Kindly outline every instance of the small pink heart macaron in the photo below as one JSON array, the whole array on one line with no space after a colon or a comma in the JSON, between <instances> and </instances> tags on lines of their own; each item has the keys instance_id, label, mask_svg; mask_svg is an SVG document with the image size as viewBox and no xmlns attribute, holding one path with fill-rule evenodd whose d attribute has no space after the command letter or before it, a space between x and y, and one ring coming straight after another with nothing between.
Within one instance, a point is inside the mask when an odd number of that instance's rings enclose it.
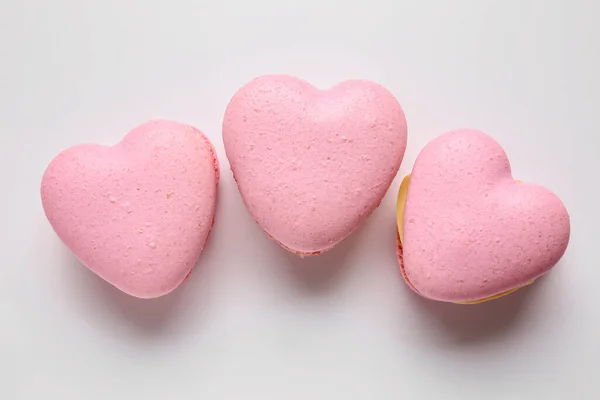
<instances>
[{"instance_id":1,"label":"small pink heart macaron","mask_svg":"<svg viewBox=\"0 0 600 400\"><path fill-rule=\"evenodd\" d=\"M405 178L399 190L397 216L399 245L398 253L403 275L409 286L420 295L435 300L459 303L477 303L504 296L532 282L552 268L564 254L570 238L570 218L564 205L556 195L540 185L520 182L513 179L508 158L501 146L489 136L476 130L459 130L444 134L427 144L417 158L411 175Z\"/></svg>"},{"instance_id":2,"label":"small pink heart macaron","mask_svg":"<svg viewBox=\"0 0 600 400\"><path fill-rule=\"evenodd\" d=\"M256 78L241 88L232 98L226 110L223 125L223 136L226 153L243 200L254 220L276 241L291 252L301 255L315 255L331 248L348 236L369 216L380 203L399 168L404 154L407 138L406 120L400 104L388 90L373 82L357 80L346 81L328 90L320 90L300 79L282 75L270 75Z\"/></svg>"},{"instance_id":3,"label":"small pink heart macaron","mask_svg":"<svg viewBox=\"0 0 600 400\"><path fill-rule=\"evenodd\" d=\"M204 134L191 126L169 121L152 121L135 128L113 147L89 144L79 145L63 151L50 163L42 179L41 194L44 211L52 227L63 242L85 266L122 291L139 298L155 298L171 292L189 275L205 245L214 221L219 175L219 165L212 145Z\"/></svg>"}]
</instances>

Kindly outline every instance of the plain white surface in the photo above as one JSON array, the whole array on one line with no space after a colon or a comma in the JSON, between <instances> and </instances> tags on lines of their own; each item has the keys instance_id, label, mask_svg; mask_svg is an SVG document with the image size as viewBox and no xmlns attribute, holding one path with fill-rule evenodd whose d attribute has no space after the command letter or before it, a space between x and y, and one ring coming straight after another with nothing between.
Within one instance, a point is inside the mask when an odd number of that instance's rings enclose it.
<instances>
[{"instance_id":1,"label":"plain white surface","mask_svg":"<svg viewBox=\"0 0 600 400\"><path fill-rule=\"evenodd\" d=\"M305 399L600 399L598 373L600 328L598 175L600 168L597 109L600 102L600 29L596 19L600 9L596 0L447 0L305 0L299 1L267 0L154 0L1 0L0 7L0 179L1 186L0 347L0 399ZM359 231L326 255L302 260L278 248L251 220L235 187L222 146L220 126L227 101L239 86L257 75L276 72L297 75L325 88L350 77L376 80L392 90L404 106L409 126L409 144L401 171L383 203ZM195 125L207 133L216 146L223 170L216 226L198 267L181 289L162 299L144 302L121 294L77 263L53 233L42 212L38 186L46 164L62 149L81 142L115 143L132 127L151 118L168 118ZM460 127L478 128L494 136L508 152L516 178L546 185L563 199L572 216L572 241L560 266L535 285L506 298L475 307L433 303L413 295L400 278L395 255L395 191L423 145L441 132Z\"/></svg>"}]
</instances>

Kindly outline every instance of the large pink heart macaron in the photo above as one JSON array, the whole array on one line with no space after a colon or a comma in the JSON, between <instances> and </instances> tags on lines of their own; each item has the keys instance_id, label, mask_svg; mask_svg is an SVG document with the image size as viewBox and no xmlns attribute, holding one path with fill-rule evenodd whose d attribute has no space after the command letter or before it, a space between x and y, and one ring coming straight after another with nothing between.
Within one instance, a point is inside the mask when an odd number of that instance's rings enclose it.
<instances>
[{"instance_id":1,"label":"large pink heart macaron","mask_svg":"<svg viewBox=\"0 0 600 400\"><path fill-rule=\"evenodd\" d=\"M43 208L50 223L59 237L81 262L98 275L119 289L133 296L144 298L159 297L172 291L188 276L197 261L211 230L214 221L219 175L218 162L212 145L205 135L193 127L174 122L152 121L134 129L115 147L86 144L73 147L59 154L49 165L43 177L41 188Z\"/></svg>"},{"instance_id":2,"label":"large pink heart macaron","mask_svg":"<svg viewBox=\"0 0 600 400\"><path fill-rule=\"evenodd\" d=\"M399 256L405 279L416 292L430 299L460 303L476 303L506 295L533 281L551 269L564 254L570 238L570 220L566 209L558 197L547 189L536 184L524 183L513 179L508 158L500 145L486 134L473 130L460 130L443 134L426 145L417 158L411 175L402 183L398 199Z\"/></svg>"},{"instance_id":3,"label":"large pink heart macaron","mask_svg":"<svg viewBox=\"0 0 600 400\"><path fill-rule=\"evenodd\" d=\"M227 156L244 202L254 219L268 234L288 250L301 255L314 255L331 248L349 235L371 214L381 201L398 170L404 154L407 138L406 122L401 106L391 93L376 83L358 80L346 81L328 90L322 91L297 78L279 75L270 75L257 78L242 87L233 97L226 110L223 125L223 137Z\"/></svg>"}]
</instances>

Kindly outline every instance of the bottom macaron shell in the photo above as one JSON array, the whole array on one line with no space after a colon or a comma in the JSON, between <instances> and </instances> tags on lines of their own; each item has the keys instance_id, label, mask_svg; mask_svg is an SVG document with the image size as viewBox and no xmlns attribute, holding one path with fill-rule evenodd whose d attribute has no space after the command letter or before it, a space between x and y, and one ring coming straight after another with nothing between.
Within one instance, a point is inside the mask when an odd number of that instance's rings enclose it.
<instances>
[{"instance_id":1,"label":"bottom macaron shell","mask_svg":"<svg viewBox=\"0 0 600 400\"><path fill-rule=\"evenodd\" d=\"M319 255L324 252L329 250L331 247L320 251L308 252L303 252L292 249L282 243L269 234L267 232L267 237L272 240L276 242L284 249L288 251L301 257L307 257Z\"/></svg>"},{"instance_id":2,"label":"bottom macaron shell","mask_svg":"<svg viewBox=\"0 0 600 400\"><path fill-rule=\"evenodd\" d=\"M44 174L41 187L42 203L48 220L59 237L81 262L96 274L119 289L135 297L152 298L164 295L172 291L189 276L207 241L214 222L219 174L219 166L213 146L201 132L190 126L168 121L152 121L134 129L116 146L85 145L75 146L59 154L50 164Z\"/></svg>"},{"instance_id":3,"label":"bottom macaron shell","mask_svg":"<svg viewBox=\"0 0 600 400\"><path fill-rule=\"evenodd\" d=\"M401 274L405 282L415 293L420 294L418 291L412 284L408 278L405 268L404 264L403 251L402 243L399 234L397 234L397 255L398 261L400 268Z\"/></svg>"}]
</instances>

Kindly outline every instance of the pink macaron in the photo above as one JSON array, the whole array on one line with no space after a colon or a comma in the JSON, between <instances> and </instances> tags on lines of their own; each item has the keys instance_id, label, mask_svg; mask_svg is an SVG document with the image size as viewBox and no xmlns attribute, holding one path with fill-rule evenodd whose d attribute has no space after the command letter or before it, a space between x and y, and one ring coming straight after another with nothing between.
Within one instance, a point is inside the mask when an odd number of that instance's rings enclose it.
<instances>
[{"instance_id":1,"label":"pink macaron","mask_svg":"<svg viewBox=\"0 0 600 400\"><path fill-rule=\"evenodd\" d=\"M459 303L477 303L501 297L531 283L551 269L565 253L570 238L570 218L561 200L548 189L535 184L516 181L512 176L508 158L501 146L489 136L476 130L458 130L441 135L426 145L417 158L412 173L403 182L399 191L397 215L399 243L399 257L404 278L411 288L422 296L435 300Z\"/></svg>"},{"instance_id":2,"label":"pink macaron","mask_svg":"<svg viewBox=\"0 0 600 400\"><path fill-rule=\"evenodd\" d=\"M41 185L41 195L44 211L56 234L82 263L99 276L122 291L139 298L155 298L171 292L189 275L205 245L214 221L219 177L219 165L212 145L204 134L191 126L169 121L152 121L137 127L127 134L121 142L112 147L90 144L74 146L60 153L45 170Z\"/></svg>"},{"instance_id":3,"label":"pink macaron","mask_svg":"<svg viewBox=\"0 0 600 400\"><path fill-rule=\"evenodd\" d=\"M226 110L223 125L223 137L226 153L244 203L255 221L275 240L283 247L299 255L315 255L332 248L353 232L379 205L397 172L403 157L407 140L406 120L400 104L390 92L378 84L369 81L353 80L341 83L328 90L320 90L300 79L282 75L267 75L255 79L243 86L232 98Z\"/></svg>"}]
</instances>

